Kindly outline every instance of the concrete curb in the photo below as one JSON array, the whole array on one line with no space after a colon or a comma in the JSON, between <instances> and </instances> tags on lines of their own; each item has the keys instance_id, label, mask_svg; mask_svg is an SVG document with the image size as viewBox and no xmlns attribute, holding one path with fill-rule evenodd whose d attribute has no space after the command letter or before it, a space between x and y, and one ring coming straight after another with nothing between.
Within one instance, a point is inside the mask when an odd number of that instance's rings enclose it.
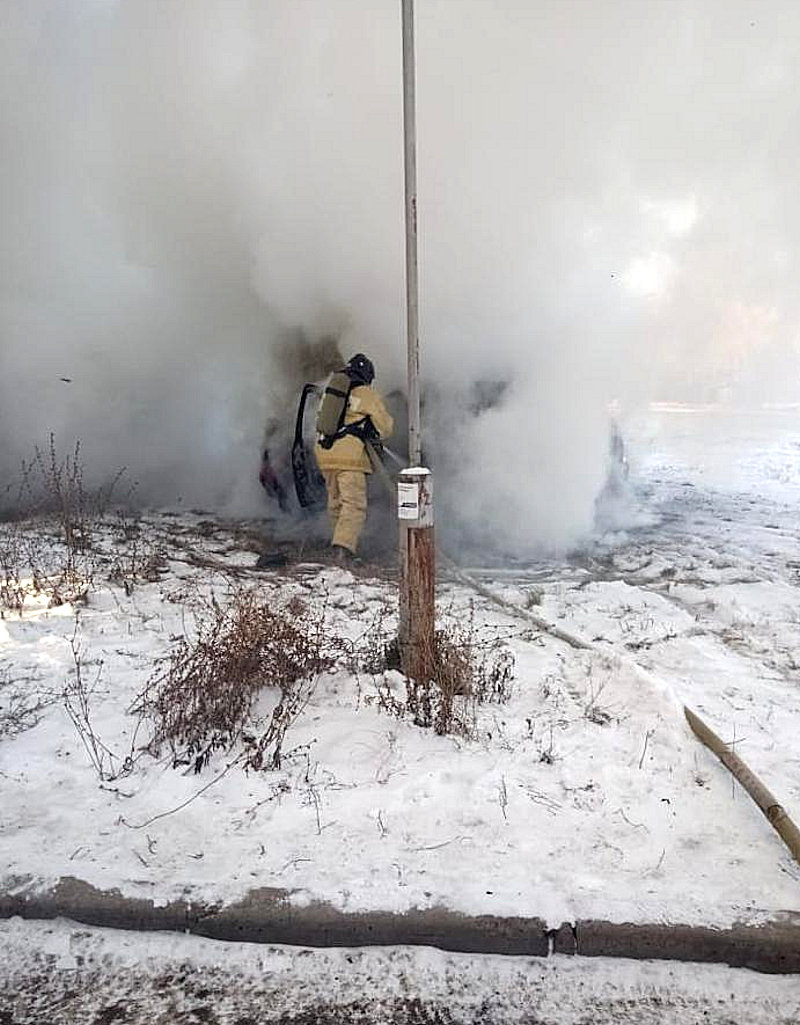
<instances>
[{"instance_id":1,"label":"concrete curb","mask_svg":"<svg viewBox=\"0 0 800 1025\"><path fill-rule=\"evenodd\" d=\"M257 889L235 904L220 906L196 904L180 901L158 906L149 900L123 897L117 890L103 891L73 877L63 877L53 889L37 893L30 882L0 891L0 919L18 916L27 919L67 918L83 924L130 930L180 931L222 940L318 947L348 947L401 945L430 946L454 952L547 956L550 946L544 921L534 918L469 917L441 907L399 914L389 912L347 913L321 901L298 907L290 902L291 891L276 889Z\"/></svg>"},{"instance_id":2,"label":"concrete curb","mask_svg":"<svg viewBox=\"0 0 800 1025\"><path fill-rule=\"evenodd\" d=\"M452 952L512 955L547 956L551 953L643 959L677 960L723 964L777 974L800 973L800 914L787 913L760 925L741 923L722 929L676 925L579 921L550 931L540 918L468 916L441 907L404 913L378 912L343 912L321 901L298 907L290 902L291 892L278 889L255 889L238 903L222 906L177 901L160 906L149 900L123 897L117 890L104 891L73 877L64 877L50 890L37 892L33 879L8 880L0 892L0 920L18 916L29 920L69 919L82 924L137 931L177 931L222 940L316 947L353 947L398 945L429 946Z\"/></svg>"},{"instance_id":3,"label":"concrete curb","mask_svg":"<svg viewBox=\"0 0 800 1025\"><path fill-rule=\"evenodd\" d=\"M563 925L555 933L553 952L592 957L671 960L725 964L734 967L744 967L765 973L780 974L800 973L800 916L788 914L784 920L773 920L757 925L738 923L724 929L676 924L622 923L595 920L579 921L573 926Z\"/></svg>"}]
</instances>

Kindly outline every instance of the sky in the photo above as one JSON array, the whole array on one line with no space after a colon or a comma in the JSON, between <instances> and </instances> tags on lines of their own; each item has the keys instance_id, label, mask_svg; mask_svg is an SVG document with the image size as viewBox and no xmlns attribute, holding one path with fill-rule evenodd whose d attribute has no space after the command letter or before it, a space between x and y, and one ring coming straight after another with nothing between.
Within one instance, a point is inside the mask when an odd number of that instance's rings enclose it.
<instances>
[{"instance_id":1,"label":"sky","mask_svg":"<svg viewBox=\"0 0 800 1025\"><path fill-rule=\"evenodd\" d=\"M127 466L144 502L200 504L241 516L264 509L255 474L265 422L291 420L300 378L291 356L298 341L336 335L343 355L365 350L376 361L380 389L403 387L405 368L402 114L400 4L392 0L4 0L0 14L0 477L5 478L52 432L65 452L79 439L88 468L101 477ZM752 403L796 401L799 362L796 269L800 224L797 52L800 8L789 0L416 0L420 311L425 444L445 518L476 538L525 552L572 543L589 531L605 471L610 401L625 415L653 399ZM501 403L476 415L475 382L503 382Z\"/></svg>"}]
</instances>

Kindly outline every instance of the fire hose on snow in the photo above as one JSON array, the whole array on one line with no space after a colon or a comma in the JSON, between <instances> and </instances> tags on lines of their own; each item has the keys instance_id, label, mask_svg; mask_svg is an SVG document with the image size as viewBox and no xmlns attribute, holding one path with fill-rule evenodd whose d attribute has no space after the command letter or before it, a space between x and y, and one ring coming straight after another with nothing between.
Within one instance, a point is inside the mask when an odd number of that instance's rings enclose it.
<instances>
[{"instance_id":1,"label":"fire hose on snow","mask_svg":"<svg viewBox=\"0 0 800 1025\"><path fill-rule=\"evenodd\" d=\"M736 753L726 744L685 704L683 708L687 722L695 735L721 761L755 802L789 849L796 862L800 865L800 829L771 792ZM528 621L544 632L578 650L597 650L595 645L558 627L545 619L508 601L485 586L464 570L439 547L437 556L453 577L511 615ZM382 479L394 500L395 484L377 449L367 442L373 467ZM404 461L384 446L382 451L401 467ZM641 672L641 667L632 661L633 668Z\"/></svg>"},{"instance_id":2,"label":"fire hose on snow","mask_svg":"<svg viewBox=\"0 0 800 1025\"><path fill-rule=\"evenodd\" d=\"M796 862L800 865L800 830L778 801L735 752L716 735L694 712L684 705L683 709L687 722L695 735L729 770L758 806L789 849ZM505 599L481 583L458 565L456 561L438 546L437 554L440 562L453 578L491 602L506 613L529 623L538 629L577 650L599 650L596 645L555 625L544 618ZM303 441L303 420L305 403L310 394L319 391L312 385L307 385L303 392L298 413L292 457L292 462L299 503L303 508L313 505L313 481ZM363 438L374 470L390 494L393 503L396 499L396 482L384 462L385 455L402 470L406 463L386 445L375 444L370 438ZM625 655L638 675L647 676L642 667Z\"/></svg>"}]
</instances>

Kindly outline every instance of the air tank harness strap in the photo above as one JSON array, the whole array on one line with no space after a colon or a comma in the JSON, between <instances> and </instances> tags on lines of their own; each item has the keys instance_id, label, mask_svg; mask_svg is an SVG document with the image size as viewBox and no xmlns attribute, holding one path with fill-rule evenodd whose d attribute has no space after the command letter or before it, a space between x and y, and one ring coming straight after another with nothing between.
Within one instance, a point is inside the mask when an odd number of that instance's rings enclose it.
<instances>
[{"instance_id":1,"label":"air tank harness strap","mask_svg":"<svg viewBox=\"0 0 800 1025\"><path fill-rule=\"evenodd\" d=\"M349 435L355 436L364 442L371 441L375 438L376 433L369 416L365 416L360 420L341 428L335 434L329 435L320 435L318 440L321 447L326 450L331 448L334 442Z\"/></svg>"}]
</instances>

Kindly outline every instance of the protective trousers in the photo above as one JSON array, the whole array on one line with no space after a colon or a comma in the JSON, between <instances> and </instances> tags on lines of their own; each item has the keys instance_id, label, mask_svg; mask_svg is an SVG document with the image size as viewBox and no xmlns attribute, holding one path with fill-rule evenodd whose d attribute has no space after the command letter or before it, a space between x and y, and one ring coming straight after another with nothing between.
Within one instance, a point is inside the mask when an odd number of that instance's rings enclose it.
<instances>
[{"instance_id":1,"label":"protective trousers","mask_svg":"<svg viewBox=\"0 0 800 1025\"><path fill-rule=\"evenodd\" d=\"M367 497L366 474L360 471L340 470L323 471L327 492L327 509L333 531L332 544L343 547L355 553L367 514Z\"/></svg>"}]
</instances>

